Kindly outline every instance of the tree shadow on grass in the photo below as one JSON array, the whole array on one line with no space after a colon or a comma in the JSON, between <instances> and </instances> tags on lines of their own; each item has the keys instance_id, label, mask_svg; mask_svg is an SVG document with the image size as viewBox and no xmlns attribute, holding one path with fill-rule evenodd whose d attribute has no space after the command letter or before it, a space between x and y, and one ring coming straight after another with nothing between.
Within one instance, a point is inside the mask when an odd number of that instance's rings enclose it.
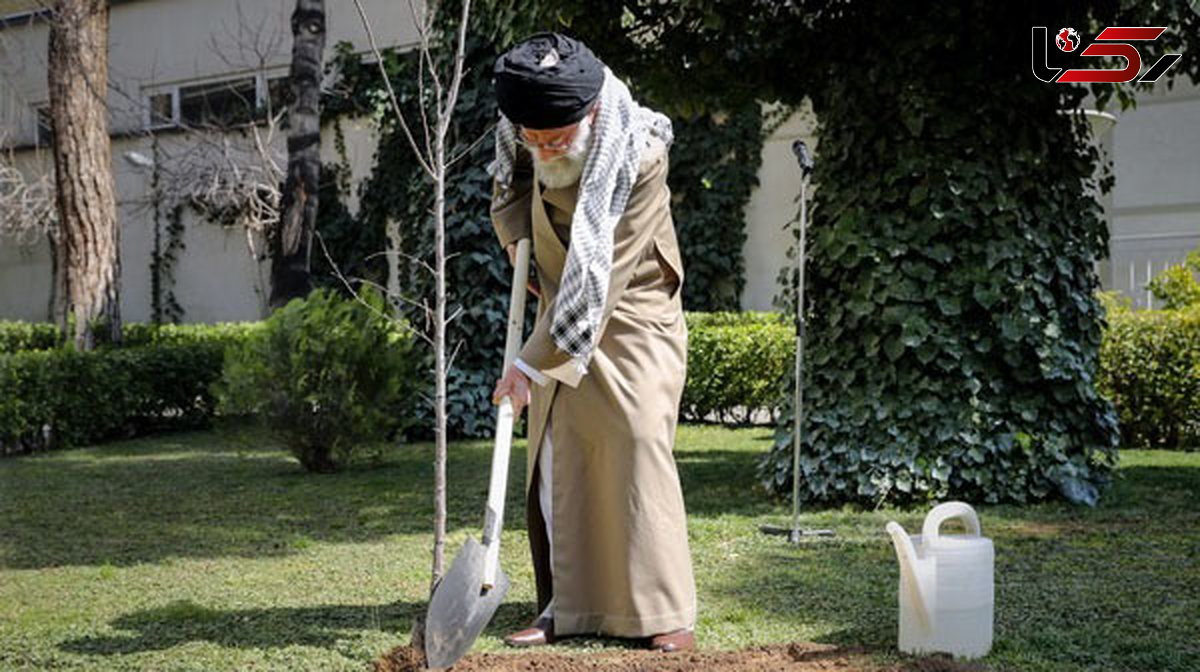
<instances>
[{"instance_id":1,"label":"tree shadow on grass","mask_svg":"<svg viewBox=\"0 0 1200 672\"><path fill-rule=\"evenodd\" d=\"M127 566L175 557L269 557L289 554L313 542L365 542L396 534L430 534L433 528L432 447L427 444L388 448L376 464L356 464L337 474L306 474L288 454L264 440L253 446L231 447L211 432L197 432L0 461L0 528L6 531L0 542L0 568L23 569L81 565ZM456 442L449 454L448 472L453 486L448 502L447 530L481 527L490 465L490 442ZM506 528L525 529L522 489L514 486L508 493ZM523 482L524 443L514 446L510 481Z\"/></svg>"},{"instance_id":2,"label":"tree shadow on grass","mask_svg":"<svg viewBox=\"0 0 1200 672\"><path fill-rule=\"evenodd\" d=\"M741 450L697 450L677 449L674 454L679 473L688 514L693 516L748 515L759 515L773 512L777 507L768 494L763 491L757 479L756 470L760 453Z\"/></svg>"},{"instance_id":3,"label":"tree shadow on grass","mask_svg":"<svg viewBox=\"0 0 1200 672\"><path fill-rule=\"evenodd\" d=\"M171 558L268 557L288 555L312 542L359 543L397 534L431 534L433 509L431 444L386 447L378 461L353 464L340 474L305 474L296 461L262 434L250 434L250 441L232 442L222 433L194 432L152 437L0 462L0 528L7 532L0 542L0 570L89 565L128 566ZM756 451L715 448L676 451L688 509L692 515L753 514L771 510L772 504L755 484ZM453 443L449 452L448 475L453 486L448 499L448 531L481 527L490 469L491 441ZM524 483L525 439L515 441L510 467L505 527L510 530L525 530Z\"/></svg>"},{"instance_id":4,"label":"tree shadow on grass","mask_svg":"<svg viewBox=\"0 0 1200 672\"><path fill-rule=\"evenodd\" d=\"M979 506L984 532L995 543L995 660L1018 667L1171 670L1195 669L1200 656L1192 629L1200 602L1200 588L1193 579L1196 549L1200 547L1194 492L1200 491L1200 461L1186 456L1149 456L1120 470L1117 482L1096 509L1055 501L1027 506ZM793 547L759 545L736 560L735 580L713 588L709 594L734 602L757 618L783 619L824 631L817 641L843 646L865 646L879 651L895 650L897 631L897 563L891 544L880 530L850 528L850 535ZM915 512L886 511L914 531L927 509Z\"/></svg>"},{"instance_id":5,"label":"tree shadow on grass","mask_svg":"<svg viewBox=\"0 0 1200 672\"><path fill-rule=\"evenodd\" d=\"M228 648L260 650L302 646L335 650L350 636L372 630L397 634L398 643L407 643L414 619L425 616L428 602L402 602L374 605L329 605L312 607L252 609L221 611L183 600L121 616L110 623L111 627L131 634L84 637L64 642L58 647L65 652L91 656L113 656L164 650L194 642L207 642ZM483 634L500 637L526 622L535 605L528 602L502 603Z\"/></svg>"},{"instance_id":6,"label":"tree shadow on grass","mask_svg":"<svg viewBox=\"0 0 1200 672\"><path fill-rule=\"evenodd\" d=\"M1168 529L1194 525L1196 492L1200 492L1200 456L1175 453L1176 463L1125 465L1117 471L1110 487L1102 492L1098 505L1093 508L1056 500L1026 506L1006 505L986 507L986 515L1008 521L1052 525L1063 531L1106 528L1127 530L1131 528Z\"/></svg>"},{"instance_id":7,"label":"tree shadow on grass","mask_svg":"<svg viewBox=\"0 0 1200 672\"><path fill-rule=\"evenodd\" d=\"M881 538L878 543L850 543L835 538L817 540L791 547L784 540L763 542L779 546L744 555L737 560L736 581L710 589L714 596L726 599L733 598L758 618L777 619L827 631L815 641L844 647L865 647L875 650L884 650L895 645L897 622L896 592L898 572L890 542Z\"/></svg>"}]
</instances>

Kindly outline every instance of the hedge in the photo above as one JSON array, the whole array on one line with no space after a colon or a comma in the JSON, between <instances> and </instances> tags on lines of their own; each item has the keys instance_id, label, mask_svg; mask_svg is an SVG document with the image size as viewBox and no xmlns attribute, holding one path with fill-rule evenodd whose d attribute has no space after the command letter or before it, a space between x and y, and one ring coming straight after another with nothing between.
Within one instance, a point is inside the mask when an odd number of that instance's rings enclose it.
<instances>
[{"instance_id":1,"label":"hedge","mask_svg":"<svg viewBox=\"0 0 1200 672\"><path fill-rule=\"evenodd\" d=\"M123 329L124 347L155 345L169 345L218 342L228 345L242 342L250 335L262 329L263 322L242 322L240 323L193 324L164 324L160 325L144 323L125 324Z\"/></svg>"},{"instance_id":2,"label":"hedge","mask_svg":"<svg viewBox=\"0 0 1200 672\"><path fill-rule=\"evenodd\" d=\"M712 420L743 423L751 420L754 411L767 411L773 420L778 411L786 375L793 363L794 335L792 324L779 314L747 312L741 313L719 312L715 313L686 313L689 332L688 357L688 374L680 410L683 419L691 421Z\"/></svg>"},{"instance_id":3,"label":"hedge","mask_svg":"<svg viewBox=\"0 0 1200 672\"><path fill-rule=\"evenodd\" d=\"M126 323L123 327L124 346L146 345L160 343L176 343L217 339L229 340L238 338L256 327L256 323L178 324ZM34 350L49 350L65 344L55 324L0 320L0 354Z\"/></svg>"},{"instance_id":4,"label":"hedge","mask_svg":"<svg viewBox=\"0 0 1200 672\"><path fill-rule=\"evenodd\" d=\"M59 341L53 325L0 321L0 455L62 445L79 445L132 434L149 428L203 425L214 410L208 385L220 378L224 348L260 328L260 323L205 325L125 325L125 346L84 353L54 347ZM1123 446L1200 450L1200 306L1181 310L1135 311L1107 301L1109 328L1103 333L1097 387L1118 409ZM794 337L790 321L778 313L686 313L689 338L689 371L680 410L682 419L745 422L756 409L776 416L788 395L784 385L792 364Z\"/></svg>"},{"instance_id":5,"label":"hedge","mask_svg":"<svg viewBox=\"0 0 1200 672\"><path fill-rule=\"evenodd\" d=\"M45 350L54 348L61 344L62 340L59 332L55 325L47 323L34 323L14 321L0 321L0 354L31 350Z\"/></svg>"},{"instance_id":6,"label":"hedge","mask_svg":"<svg viewBox=\"0 0 1200 672\"><path fill-rule=\"evenodd\" d=\"M1098 388L1112 401L1118 412L1123 446L1131 448L1155 448L1179 450L1200 450L1200 305L1178 310L1151 310L1135 311L1109 303L1108 308L1108 326L1102 343Z\"/></svg>"},{"instance_id":7,"label":"hedge","mask_svg":"<svg viewBox=\"0 0 1200 672\"><path fill-rule=\"evenodd\" d=\"M133 435L154 428L204 426L211 418L215 405L209 386L221 378L224 353L228 345L245 342L249 335L262 328L262 323L203 325L157 325L133 323L123 326L124 343L120 348L106 346L88 354L54 346L59 342L54 325L0 322L0 388L6 391L0 402L0 455L84 444ZM684 419L745 422L755 410L776 414L783 382L792 362L793 335L789 321L775 313L688 313L689 339L689 374L680 410Z\"/></svg>"},{"instance_id":8,"label":"hedge","mask_svg":"<svg viewBox=\"0 0 1200 672\"><path fill-rule=\"evenodd\" d=\"M215 403L209 387L221 377L225 348L259 328L256 324L188 325L125 325L126 342L122 347L102 347L92 352L78 352L70 348L34 349L45 344L44 335L53 325L30 325L24 330L6 322L5 334L36 334L26 339L10 338L8 344L24 343L26 350L0 354L0 440L0 455L91 443L139 434L148 430L204 426L211 418Z\"/></svg>"},{"instance_id":9,"label":"hedge","mask_svg":"<svg viewBox=\"0 0 1200 672\"><path fill-rule=\"evenodd\" d=\"M200 426L212 415L213 399L208 387L220 377L225 344L217 340L180 344L145 346L82 352L66 349L0 354L0 387L6 391L0 402L0 454L92 443L108 439L132 436L150 428Z\"/></svg>"}]
</instances>

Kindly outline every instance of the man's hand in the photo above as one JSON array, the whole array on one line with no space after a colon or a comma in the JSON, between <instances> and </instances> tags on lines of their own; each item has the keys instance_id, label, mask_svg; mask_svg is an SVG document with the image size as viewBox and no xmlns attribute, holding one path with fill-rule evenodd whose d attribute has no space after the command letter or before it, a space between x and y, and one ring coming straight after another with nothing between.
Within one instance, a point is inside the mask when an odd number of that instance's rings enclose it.
<instances>
[{"instance_id":1,"label":"man's hand","mask_svg":"<svg viewBox=\"0 0 1200 672\"><path fill-rule=\"evenodd\" d=\"M531 397L529 380L516 366L512 364L501 379L497 381L492 398L494 404L499 405L503 397L507 396L511 398L515 418L519 418L522 411L530 402Z\"/></svg>"},{"instance_id":2,"label":"man's hand","mask_svg":"<svg viewBox=\"0 0 1200 672\"><path fill-rule=\"evenodd\" d=\"M540 287L535 275L530 277L527 283L528 290L536 297L540 298ZM516 258L516 251L517 243L514 242L507 245L505 249L508 254L511 264L515 266Z\"/></svg>"}]
</instances>

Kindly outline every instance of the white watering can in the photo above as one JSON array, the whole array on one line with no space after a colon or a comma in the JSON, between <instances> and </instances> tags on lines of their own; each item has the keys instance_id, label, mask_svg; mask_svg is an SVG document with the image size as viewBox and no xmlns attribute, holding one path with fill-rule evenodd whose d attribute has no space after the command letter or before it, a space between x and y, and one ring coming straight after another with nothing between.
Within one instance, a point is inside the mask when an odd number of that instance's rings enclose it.
<instances>
[{"instance_id":1,"label":"white watering can","mask_svg":"<svg viewBox=\"0 0 1200 672\"><path fill-rule=\"evenodd\" d=\"M982 536L978 517L970 506L961 502L947 502L934 507L925 518L921 536L910 537L897 522L889 522L886 528L893 541L900 565L899 610L899 650L906 653L948 653L957 657L974 658L986 655L992 645L994 600L994 549L991 540ZM967 534L941 536L940 527L946 520L963 520Z\"/></svg>"}]
</instances>

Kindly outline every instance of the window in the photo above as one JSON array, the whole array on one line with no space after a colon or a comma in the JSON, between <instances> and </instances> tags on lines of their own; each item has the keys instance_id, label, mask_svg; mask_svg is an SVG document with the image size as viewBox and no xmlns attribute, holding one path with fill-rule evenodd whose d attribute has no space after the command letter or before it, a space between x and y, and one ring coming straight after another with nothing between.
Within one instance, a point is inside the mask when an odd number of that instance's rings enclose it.
<instances>
[{"instance_id":1,"label":"window","mask_svg":"<svg viewBox=\"0 0 1200 672\"><path fill-rule=\"evenodd\" d=\"M161 93L155 93L148 96L148 112L147 127L153 129L175 126L178 118L177 97L174 90Z\"/></svg>"},{"instance_id":2,"label":"window","mask_svg":"<svg viewBox=\"0 0 1200 672\"><path fill-rule=\"evenodd\" d=\"M181 125L196 127L233 127L266 118L268 109L275 114L287 108L291 100L289 79L286 75L271 77L259 73L250 76L191 84L156 87L145 94L144 126L150 130Z\"/></svg>"},{"instance_id":3,"label":"window","mask_svg":"<svg viewBox=\"0 0 1200 672\"><path fill-rule=\"evenodd\" d=\"M53 124L48 103L35 106L36 124L35 145L39 147L50 147L53 143Z\"/></svg>"},{"instance_id":4,"label":"window","mask_svg":"<svg viewBox=\"0 0 1200 672\"><path fill-rule=\"evenodd\" d=\"M247 123L255 117L258 97L257 77L250 77L239 79L181 87L178 94L180 118L184 124L195 126L207 125L224 127Z\"/></svg>"},{"instance_id":5,"label":"window","mask_svg":"<svg viewBox=\"0 0 1200 672\"><path fill-rule=\"evenodd\" d=\"M288 108L293 100L290 82L290 77L284 76L267 79L267 84L269 107L271 113L276 114Z\"/></svg>"},{"instance_id":6,"label":"window","mask_svg":"<svg viewBox=\"0 0 1200 672\"><path fill-rule=\"evenodd\" d=\"M32 25L34 22L49 18L51 14L51 9L33 9L7 14L0 17L0 29L7 28L11 26L23 26Z\"/></svg>"}]
</instances>

